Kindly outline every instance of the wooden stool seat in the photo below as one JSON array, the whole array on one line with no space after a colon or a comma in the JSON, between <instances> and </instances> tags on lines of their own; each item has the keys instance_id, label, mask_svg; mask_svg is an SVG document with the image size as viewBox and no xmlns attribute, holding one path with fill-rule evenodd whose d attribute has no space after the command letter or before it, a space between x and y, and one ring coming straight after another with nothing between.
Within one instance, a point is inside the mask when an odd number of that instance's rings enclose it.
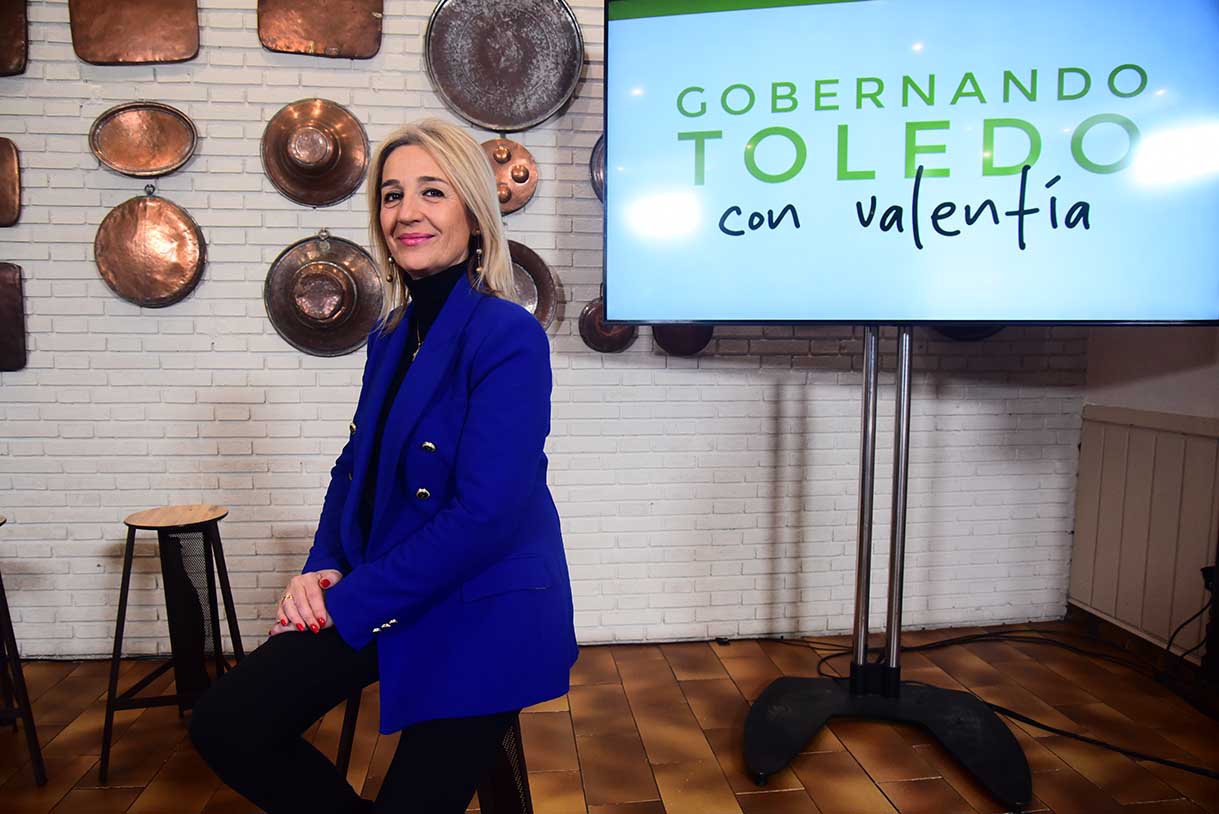
<instances>
[{"instance_id":1,"label":"wooden stool seat","mask_svg":"<svg viewBox=\"0 0 1219 814\"><path fill-rule=\"evenodd\" d=\"M126 517L127 534L99 767L99 782L106 783L115 711L177 704L181 716L211 684L206 664L209 646L214 656L216 678L231 667L223 655L217 596L217 587L222 597L236 661L245 657L217 524L229 513L225 507L211 504L193 504L154 508L134 513ZM170 661L155 669L120 694L118 684L124 626L131 580L136 533L140 530L156 531L172 656ZM141 699L137 694L170 668L174 670L176 694Z\"/></svg>"},{"instance_id":2,"label":"wooden stool seat","mask_svg":"<svg viewBox=\"0 0 1219 814\"><path fill-rule=\"evenodd\" d=\"M226 507L210 504L188 504L154 508L137 512L130 515L123 521L126 525L135 529L157 531L165 529L181 528L219 521L227 516L228 511Z\"/></svg>"},{"instance_id":3,"label":"wooden stool seat","mask_svg":"<svg viewBox=\"0 0 1219 814\"><path fill-rule=\"evenodd\" d=\"M38 786L46 785L47 779L45 764L37 736L31 703L28 694L2 579L0 579L0 691L3 697L0 703L0 723L12 722L15 730L19 720L24 726L26 743L32 763L33 773ZM8 521L4 516L0 516L0 527Z\"/></svg>"}]
</instances>

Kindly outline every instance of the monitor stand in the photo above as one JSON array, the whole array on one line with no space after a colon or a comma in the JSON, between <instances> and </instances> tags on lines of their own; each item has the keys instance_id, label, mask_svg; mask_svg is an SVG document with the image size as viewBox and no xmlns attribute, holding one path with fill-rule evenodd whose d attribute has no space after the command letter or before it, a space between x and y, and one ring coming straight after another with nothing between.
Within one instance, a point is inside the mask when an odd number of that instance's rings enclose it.
<instances>
[{"instance_id":1,"label":"monitor stand","mask_svg":"<svg viewBox=\"0 0 1219 814\"><path fill-rule=\"evenodd\" d=\"M898 335L893 490L887 620L883 658L869 664L867 654L871 560L879 327L866 327L865 342L858 527L858 549L852 662L847 679L784 677L773 682L752 705L744 728L744 755L747 772L760 787L768 777L784 768L831 718L840 717L920 724L1000 802L1021 811L1032 799L1031 774L1021 746L1003 721L975 695L902 680L900 676L900 645L910 429L911 327L900 327Z\"/></svg>"}]
</instances>

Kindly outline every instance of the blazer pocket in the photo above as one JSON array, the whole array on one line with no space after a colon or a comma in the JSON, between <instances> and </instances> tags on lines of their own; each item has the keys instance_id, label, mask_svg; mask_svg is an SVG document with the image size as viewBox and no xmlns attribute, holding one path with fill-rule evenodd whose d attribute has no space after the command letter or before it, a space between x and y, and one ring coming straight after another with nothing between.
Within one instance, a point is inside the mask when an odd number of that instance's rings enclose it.
<instances>
[{"instance_id":1,"label":"blazer pocket","mask_svg":"<svg viewBox=\"0 0 1219 814\"><path fill-rule=\"evenodd\" d=\"M543 556L535 554L512 556L498 562L462 585L462 600L468 602L504 593L523 590L544 590L551 586L551 578Z\"/></svg>"}]
</instances>

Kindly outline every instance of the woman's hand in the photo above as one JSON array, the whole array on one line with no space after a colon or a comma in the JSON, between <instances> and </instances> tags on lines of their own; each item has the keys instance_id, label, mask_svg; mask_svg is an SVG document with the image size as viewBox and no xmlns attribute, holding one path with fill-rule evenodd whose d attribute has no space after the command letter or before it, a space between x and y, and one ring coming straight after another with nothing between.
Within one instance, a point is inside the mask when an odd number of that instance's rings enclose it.
<instances>
[{"instance_id":1,"label":"woman's hand","mask_svg":"<svg viewBox=\"0 0 1219 814\"><path fill-rule=\"evenodd\" d=\"M342 573L332 568L314 572L307 572L292 578L280 600L277 612L277 623L269 631L270 636L293 630L300 631L311 630L314 634L334 625L325 606L323 591L342 579Z\"/></svg>"}]
</instances>

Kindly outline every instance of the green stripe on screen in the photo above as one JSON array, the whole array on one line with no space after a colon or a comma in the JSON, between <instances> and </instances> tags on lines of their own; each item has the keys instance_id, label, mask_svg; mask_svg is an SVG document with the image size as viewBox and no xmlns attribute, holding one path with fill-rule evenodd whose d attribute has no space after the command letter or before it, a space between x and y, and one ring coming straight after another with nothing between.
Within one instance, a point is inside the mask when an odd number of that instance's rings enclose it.
<instances>
[{"instance_id":1,"label":"green stripe on screen","mask_svg":"<svg viewBox=\"0 0 1219 814\"><path fill-rule=\"evenodd\" d=\"M773 8L853 2L865 2L869 0L614 0L609 5L608 14L609 20L618 20L715 12Z\"/></svg>"}]
</instances>

